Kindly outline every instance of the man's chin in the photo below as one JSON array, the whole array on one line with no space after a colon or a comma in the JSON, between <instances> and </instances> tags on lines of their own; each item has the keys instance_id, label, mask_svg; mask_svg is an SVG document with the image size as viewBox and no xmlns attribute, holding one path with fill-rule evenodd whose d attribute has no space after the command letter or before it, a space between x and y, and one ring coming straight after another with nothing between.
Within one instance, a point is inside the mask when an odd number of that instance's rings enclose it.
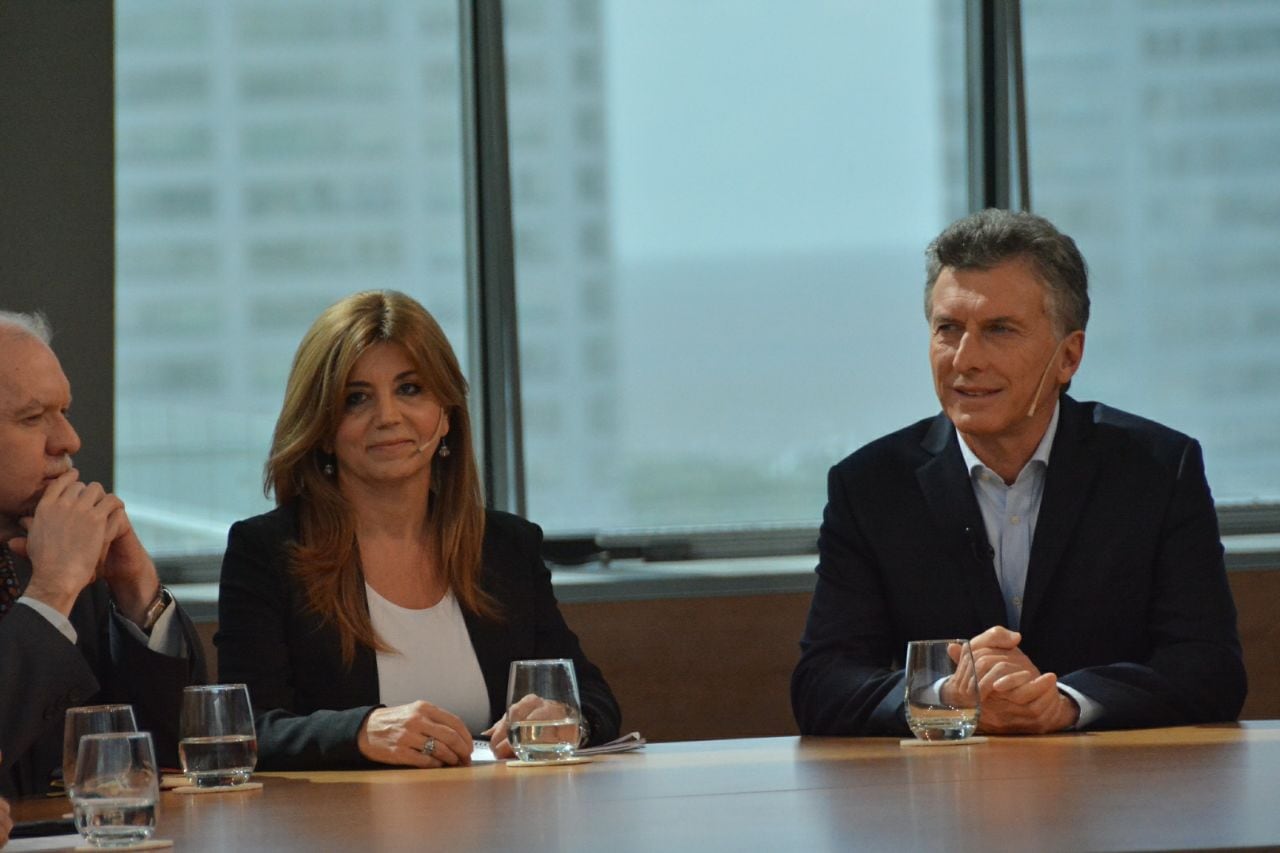
<instances>
[{"instance_id":1,"label":"man's chin","mask_svg":"<svg viewBox=\"0 0 1280 853\"><path fill-rule=\"evenodd\" d=\"M998 413L990 411L976 411L964 406L955 406L948 409L947 416L959 431L968 435L981 436L995 435L1008 431L1009 427L1009 420Z\"/></svg>"},{"instance_id":2,"label":"man's chin","mask_svg":"<svg viewBox=\"0 0 1280 853\"><path fill-rule=\"evenodd\" d=\"M19 516L11 516L7 514L0 513L0 542L6 542L10 539L25 535L25 531L18 522Z\"/></svg>"},{"instance_id":3,"label":"man's chin","mask_svg":"<svg viewBox=\"0 0 1280 853\"><path fill-rule=\"evenodd\" d=\"M42 485L38 490L22 501L13 506L0 507L0 520L7 521L11 520L16 524L16 519L34 516L36 509L46 490L47 485Z\"/></svg>"}]
</instances>

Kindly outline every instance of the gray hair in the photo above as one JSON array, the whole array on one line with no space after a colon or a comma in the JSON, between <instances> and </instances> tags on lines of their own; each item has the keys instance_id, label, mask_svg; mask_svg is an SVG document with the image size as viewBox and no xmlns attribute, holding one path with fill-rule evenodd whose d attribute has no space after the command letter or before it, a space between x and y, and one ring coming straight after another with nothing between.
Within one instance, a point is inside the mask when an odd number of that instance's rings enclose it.
<instances>
[{"instance_id":1,"label":"gray hair","mask_svg":"<svg viewBox=\"0 0 1280 853\"><path fill-rule=\"evenodd\" d=\"M924 304L926 318L931 318L933 288L942 269L989 269L1007 261L1024 258L1030 262L1048 297L1048 311L1059 336L1087 327L1090 307L1087 266L1074 240L1061 232L1045 218L1027 212L987 209L964 217L949 225L926 249L926 281Z\"/></svg>"},{"instance_id":2,"label":"gray hair","mask_svg":"<svg viewBox=\"0 0 1280 853\"><path fill-rule=\"evenodd\" d=\"M14 331L31 335L47 345L51 343L52 333L51 327L45 316L39 312L23 313L0 310L0 331Z\"/></svg>"}]
</instances>

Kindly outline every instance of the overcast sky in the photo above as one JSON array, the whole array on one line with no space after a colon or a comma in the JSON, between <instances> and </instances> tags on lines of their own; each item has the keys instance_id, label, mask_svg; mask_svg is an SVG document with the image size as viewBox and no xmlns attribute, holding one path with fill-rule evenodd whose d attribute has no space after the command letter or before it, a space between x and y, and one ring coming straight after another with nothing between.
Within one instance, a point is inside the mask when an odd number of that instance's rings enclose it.
<instances>
[{"instance_id":1,"label":"overcast sky","mask_svg":"<svg viewBox=\"0 0 1280 853\"><path fill-rule=\"evenodd\" d=\"M936 10L929 0L614 0L605 4L606 74L615 246L619 260L748 251L843 250L917 242L936 230L941 209L940 94Z\"/></svg>"}]
</instances>

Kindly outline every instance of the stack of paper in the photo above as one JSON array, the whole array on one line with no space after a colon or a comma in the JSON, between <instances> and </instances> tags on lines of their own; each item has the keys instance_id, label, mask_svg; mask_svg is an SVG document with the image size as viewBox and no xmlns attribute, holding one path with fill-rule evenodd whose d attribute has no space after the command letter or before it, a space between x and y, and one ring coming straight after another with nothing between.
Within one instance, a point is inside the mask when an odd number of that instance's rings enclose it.
<instances>
[{"instance_id":1,"label":"stack of paper","mask_svg":"<svg viewBox=\"0 0 1280 853\"><path fill-rule=\"evenodd\" d=\"M640 749L646 745L646 740L639 732L633 731L614 740L597 746L577 749L576 756L589 756L625 752ZM492 752L488 741L476 739L473 743L473 751L471 757L471 764L477 764L492 762L496 760Z\"/></svg>"},{"instance_id":2,"label":"stack of paper","mask_svg":"<svg viewBox=\"0 0 1280 853\"><path fill-rule=\"evenodd\" d=\"M576 755L595 755L624 752L638 749L646 746L646 740L639 732L633 731L607 743L592 747L580 748L576 750Z\"/></svg>"}]
</instances>

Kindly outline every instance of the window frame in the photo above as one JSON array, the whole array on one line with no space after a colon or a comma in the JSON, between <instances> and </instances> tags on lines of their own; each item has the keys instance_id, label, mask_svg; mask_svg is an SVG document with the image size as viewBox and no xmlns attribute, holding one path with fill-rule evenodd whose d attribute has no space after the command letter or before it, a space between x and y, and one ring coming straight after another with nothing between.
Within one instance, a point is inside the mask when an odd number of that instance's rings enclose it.
<instances>
[{"instance_id":1,"label":"window frame","mask_svg":"<svg viewBox=\"0 0 1280 853\"><path fill-rule=\"evenodd\" d=\"M0 101L15 120L0 146L0 181L10 192L0 233L0 255L12 260L5 288L5 308L45 310L54 325L59 354L77 392L77 424L88 441L78 461L86 477L112 485L114 468L114 3L54 7L38 4L0 4L0 71L8 82ZM511 192L506 129L506 92L501 0L460 0L467 200L469 316L473 364L480 365L481 392L473 402L488 503L492 507L523 514L524 494ZM966 22L971 204L975 207L1001 202L1018 183L1012 171L1025 167L1025 142L1019 143L1010 123L1025 125L1017 106L1009 107L1011 69L1021 66L1008 28L1018 25L1017 0L966 0ZM547 554L556 564L608 566L633 560L661 562L816 554L817 524L811 526L751 525L730 527L597 532L589 536L549 536ZM1229 569L1280 568L1280 501L1217 505ZM217 581L221 553L162 556L156 560L167 583ZM1232 538L1264 537L1261 546L1233 551ZM57 158L58 139L74 145L75 157ZM58 47L47 52L31 48L43 39ZM53 220L65 226L55 229L37 227ZM671 594L680 594L680 580L671 580ZM101 88L104 98L81 97ZM76 168L54 167L65 160Z\"/></svg>"}]
</instances>

